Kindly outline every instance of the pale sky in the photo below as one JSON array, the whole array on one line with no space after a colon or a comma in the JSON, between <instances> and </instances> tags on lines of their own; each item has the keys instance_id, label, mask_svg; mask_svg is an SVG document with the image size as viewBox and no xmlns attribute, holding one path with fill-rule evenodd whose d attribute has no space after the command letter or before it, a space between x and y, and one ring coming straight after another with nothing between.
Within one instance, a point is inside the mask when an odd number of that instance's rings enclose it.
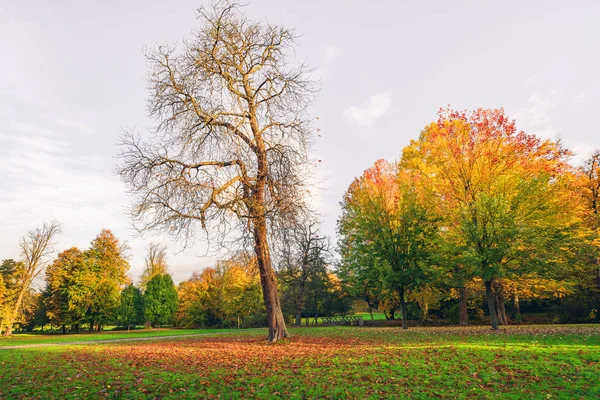
<instances>
[{"instance_id":1,"label":"pale sky","mask_svg":"<svg viewBox=\"0 0 600 400\"><path fill-rule=\"evenodd\" d=\"M293 27L302 34L295 56L316 68L315 75L321 78L321 91L313 108L322 136L315 143L316 156L322 160L315 173L321 182L317 202L324 219L323 232L335 238L335 224L340 211L338 204L351 181L378 158L398 159L404 146L435 118L438 109L449 104L455 109L504 107L522 130L552 139L559 135L576 154L573 162L579 162L600 145L596 117L600 104L600 53L600 1L505 1L501 2L463 1L295 1L251 0L245 11L253 18ZM26 231L54 218L65 225L57 246L59 250L74 246L85 249L102 228L111 229L119 239L127 240L132 249L130 276L137 280L142 269L145 246L153 237L134 238L124 210L130 204L123 185L113 171L117 164L115 143L123 127L147 127L145 77L148 68L142 55L142 47L181 41L197 25L195 9L207 1L83 1L1 0L0 13L0 259L18 257L17 241ZM187 278L192 272L213 264L215 259L202 256L205 248L201 240L182 252L181 244L158 238L168 244L171 269L175 282Z\"/></svg>"}]
</instances>

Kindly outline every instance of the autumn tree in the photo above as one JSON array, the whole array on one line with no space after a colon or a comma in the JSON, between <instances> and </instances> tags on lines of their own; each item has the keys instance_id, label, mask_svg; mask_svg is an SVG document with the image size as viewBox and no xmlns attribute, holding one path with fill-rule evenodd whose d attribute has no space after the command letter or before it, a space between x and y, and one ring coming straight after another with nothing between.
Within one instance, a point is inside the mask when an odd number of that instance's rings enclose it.
<instances>
[{"instance_id":1,"label":"autumn tree","mask_svg":"<svg viewBox=\"0 0 600 400\"><path fill-rule=\"evenodd\" d=\"M1 282L0 287L0 334L4 331L9 314L12 310L12 306L14 303L18 293L18 289L21 283L20 278L20 274L24 269L22 262L11 259L4 259L0 265L0 277Z\"/></svg>"},{"instance_id":2,"label":"autumn tree","mask_svg":"<svg viewBox=\"0 0 600 400\"><path fill-rule=\"evenodd\" d=\"M78 276L79 270L84 268L84 253L75 246L58 254L57 258L50 264L46 270L46 279L45 302L47 315L51 323L63 326L63 332L65 332L65 326L75 324L75 330L79 331L79 323L84 319L86 310L76 307L69 300L70 291L74 282L74 277Z\"/></svg>"},{"instance_id":3,"label":"autumn tree","mask_svg":"<svg viewBox=\"0 0 600 400\"><path fill-rule=\"evenodd\" d=\"M83 253L83 265L74 272L68 293L70 309L82 310L90 323L90 332L96 324L98 332L111 319L115 310L119 304L121 290L127 282L126 273L130 267L126 257L127 245L119 241L110 230L103 229L100 233L91 243L91 247Z\"/></svg>"},{"instance_id":4,"label":"autumn tree","mask_svg":"<svg viewBox=\"0 0 600 400\"><path fill-rule=\"evenodd\" d=\"M349 266L356 265L361 259L352 259L356 255L371 253L375 258L373 266L378 269L386 287L397 293L402 313L402 325L405 330L407 326L406 293L424 281L430 253L438 230L434 211L427 208L426 203L414 189L414 185L409 175L397 169L397 164L379 160L360 177L354 180L344 197L342 215L338 222L338 230L346 246L353 248L352 252L346 251L342 253L346 258L341 261Z\"/></svg>"},{"instance_id":5,"label":"autumn tree","mask_svg":"<svg viewBox=\"0 0 600 400\"><path fill-rule=\"evenodd\" d=\"M264 301L267 311L270 342L287 337L287 332L279 301L276 278L272 266L268 239L270 231L277 229L278 222L304 204L310 125L306 112L316 86L310 81L305 65L296 65L291 59L296 37L293 31L282 27L250 20L239 5L225 1L199 10L200 27L179 47L160 47L146 53L151 69L149 76L150 97L148 101L150 115L156 122L151 137L143 139L132 131L123 134L120 155L123 161L117 170L135 198L132 215L140 230L164 230L179 238L192 239L198 226L205 230L208 238L220 240L233 233L252 239L260 273Z\"/></svg>"},{"instance_id":6,"label":"autumn tree","mask_svg":"<svg viewBox=\"0 0 600 400\"><path fill-rule=\"evenodd\" d=\"M11 336L13 327L21 309L25 297L28 293L34 280L45 268L53 251L54 241L61 230L61 226L56 222L44 223L42 227L29 231L26 235L22 237L19 243L22 257L22 262L18 264L18 269L15 274L18 280L15 290L15 296L9 307L6 318L6 329L3 336Z\"/></svg>"},{"instance_id":7,"label":"autumn tree","mask_svg":"<svg viewBox=\"0 0 600 400\"><path fill-rule=\"evenodd\" d=\"M432 201L436 203L445 219L444 228L445 234L454 236L460 259L460 265L467 266L474 275L481 277L485 285L487 302L493 329L499 329L494 290L495 280L504 277L516 277L536 270L541 271L557 266L565 242L576 229L578 205L572 202L573 196L569 188L570 174L566 159L568 153L556 142L541 139L517 130L514 121L507 118L502 110L478 110L472 112L440 111L438 120L425 127L418 140L412 142L403 152L402 167L416 171L423 186L435 189Z\"/></svg>"},{"instance_id":8,"label":"autumn tree","mask_svg":"<svg viewBox=\"0 0 600 400\"><path fill-rule=\"evenodd\" d=\"M168 274L155 275L148 283L143 299L144 314L145 318L153 324L159 329L161 325L172 322L177 310L177 301L178 297L177 290L169 273Z\"/></svg>"},{"instance_id":9,"label":"autumn tree","mask_svg":"<svg viewBox=\"0 0 600 400\"><path fill-rule=\"evenodd\" d=\"M168 274L167 251L166 245L154 242L153 242L148 245L146 257L144 258L145 264L144 269L140 278L140 289L144 291L149 280L153 278L156 275Z\"/></svg>"}]
</instances>

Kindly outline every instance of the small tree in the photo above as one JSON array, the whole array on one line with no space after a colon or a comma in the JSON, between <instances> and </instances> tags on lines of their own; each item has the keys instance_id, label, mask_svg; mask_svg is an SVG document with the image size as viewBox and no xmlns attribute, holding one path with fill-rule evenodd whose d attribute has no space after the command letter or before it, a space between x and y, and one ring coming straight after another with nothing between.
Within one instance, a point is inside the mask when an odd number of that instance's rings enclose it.
<instances>
[{"instance_id":1,"label":"small tree","mask_svg":"<svg viewBox=\"0 0 600 400\"><path fill-rule=\"evenodd\" d=\"M120 302L119 306L116 311L116 316L119 323L126 327L129 333L131 325L135 325L142 322L144 312L142 295L140 289L131 284L126 286L121 293Z\"/></svg>"},{"instance_id":2,"label":"small tree","mask_svg":"<svg viewBox=\"0 0 600 400\"><path fill-rule=\"evenodd\" d=\"M177 307L178 293L170 275L165 274L163 275L156 275L149 281L143 298L144 310L144 314L145 318L157 326L158 330L161 324L173 321Z\"/></svg>"}]
</instances>

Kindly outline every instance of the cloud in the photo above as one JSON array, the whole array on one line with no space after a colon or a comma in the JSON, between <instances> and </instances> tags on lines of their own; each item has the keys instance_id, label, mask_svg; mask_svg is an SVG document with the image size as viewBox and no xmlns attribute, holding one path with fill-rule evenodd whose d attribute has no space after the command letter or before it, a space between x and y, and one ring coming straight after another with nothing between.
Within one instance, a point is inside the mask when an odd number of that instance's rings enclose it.
<instances>
[{"instance_id":1,"label":"cloud","mask_svg":"<svg viewBox=\"0 0 600 400\"><path fill-rule=\"evenodd\" d=\"M525 83L526 86L534 86L538 83L538 79L539 80L537 76L531 76L529 77L528 77Z\"/></svg>"},{"instance_id":2,"label":"cloud","mask_svg":"<svg viewBox=\"0 0 600 400\"><path fill-rule=\"evenodd\" d=\"M382 117L390 108L392 102L391 91L388 91L371 96L367 104L361 107L354 105L346 110L343 115L347 120L358 123L362 127L369 127L378 119Z\"/></svg>"},{"instance_id":3,"label":"cloud","mask_svg":"<svg viewBox=\"0 0 600 400\"><path fill-rule=\"evenodd\" d=\"M325 47L325 65L329 64L335 60L339 54L339 49L333 46L329 45Z\"/></svg>"},{"instance_id":4,"label":"cloud","mask_svg":"<svg viewBox=\"0 0 600 400\"><path fill-rule=\"evenodd\" d=\"M50 119L56 123L60 125L80 131L87 133L93 133L93 129L82 123L81 122L68 119L60 117L52 117L48 115L45 116Z\"/></svg>"},{"instance_id":5,"label":"cloud","mask_svg":"<svg viewBox=\"0 0 600 400\"><path fill-rule=\"evenodd\" d=\"M587 93L583 92L575 96L572 100L572 104L575 108L576 107L582 106L590 102L590 99Z\"/></svg>"},{"instance_id":6,"label":"cloud","mask_svg":"<svg viewBox=\"0 0 600 400\"><path fill-rule=\"evenodd\" d=\"M556 138L559 132L554 126L552 122L552 112L562 97L562 93L558 87L546 95L535 92L529 98L527 107L518 111L514 114L516 122L521 129L528 133L535 134L541 137L552 139Z\"/></svg>"}]
</instances>

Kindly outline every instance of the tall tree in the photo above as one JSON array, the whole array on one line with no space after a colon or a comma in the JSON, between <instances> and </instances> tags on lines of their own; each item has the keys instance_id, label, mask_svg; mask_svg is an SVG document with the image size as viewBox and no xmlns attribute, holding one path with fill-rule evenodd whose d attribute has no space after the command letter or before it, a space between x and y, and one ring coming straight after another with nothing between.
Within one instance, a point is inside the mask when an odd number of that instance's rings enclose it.
<instances>
[{"instance_id":1,"label":"tall tree","mask_svg":"<svg viewBox=\"0 0 600 400\"><path fill-rule=\"evenodd\" d=\"M160 329L160 325L173 321L177 307L177 301L178 297L177 290L170 275L165 274L163 275L155 275L149 282L143 298L144 310L144 315L147 320L156 325L157 329Z\"/></svg>"},{"instance_id":2,"label":"tall tree","mask_svg":"<svg viewBox=\"0 0 600 400\"><path fill-rule=\"evenodd\" d=\"M145 267L140 279L140 289L144 291L149 280L153 278L156 275L168 274L167 251L166 245L154 242L148 245L147 252L144 260L145 262Z\"/></svg>"},{"instance_id":3,"label":"tall tree","mask_svg":"<svg viewBox=\"0 0 600 400\"><path fill-rule=\"evenodd\" d=\"M45 268L53 251L54 241L61 230L61 225L55 221L50 223L44 223L42 227L34 229L21 238L19 245L23 259L23 262L18 265L22 268L18 273L19 277L19 284L16 290L16 297L11 305L7 316L5 336L11 336L14 323L19 313L24 298L30 290L33 281Z\"/></svg>"},{"instance_id":4,"label":"tall tree","mask_svg":"<svg viewBox=\"0 0 600 400\"><path fill-rule=\"evenodd\" d=\"M117 321L127 327L128 332L130 331L130 327L139 323L143 321L143 298L140 289L131 284L126 286L121 293L120 299L120 303L116 311Z\"/></svg>"},{"instance_id":5,"label":"tall tree","mask_svg":"<svg viewBox=\"0 0 600 400\"><path fill-rule=\"evenodd\" d=\"M374 266L382 269L380 273L387 288L397 293L402 311L402 325L405 330L408 326L407 321L406 296L408 291L414 288L424 280L430 252L438 232L437 221L433 210L426 207L426 202L422 200L414 189L414 184L408 175L398 170L396 164L380 160L351 184L344 198L342 215L338 222L338 231L342 236L346 246L350 246L356 251L342 253L348 258L341 261L351 266L356 265L358 260L351 259L356 254L373 254L376 259Z\"/></svg>"},{"instance_id":6,"label":"tall tree","mask_svg":"<svg viewBox=\"0 0 600 400\"><path fill-rule=\"evenodd\" d=\"M84 268L84 254L77 247L73 247L58 254L57 258L50 264L46 270L46 294L45 299L47 316L52 324L66 325L75 324L78 331L78 324L84 319L86 310L76 306L69 299L69 294L73 284L73 278L77 276L80 269Z\"/></svg>"},{"instance_id":7,"label":"tall tree","mask_svg":"<svg viewBox=\"0 0 600 400\"><path fill-rule=\"evenodd\" d=\"M562 248L577 222L578 204L572 204L569 167L565 160L568 154L557 142L541 139L517 130L514 121L506 117L503 110L478 110L471 112L440 110L439 119L426 127L418 140L414 141L403 152L403 167L417 171L420 180L436 190L434 199L445 217L444 223L447 234L458 238L454 244L460 247L461 264L469 267L469 271L483 279L492 328L499 329L493 282L502 277L515 277L536 269L546 269L556 265L561 255Z\"/></svg>"},{"instance_id":8,"label":"tall tree","mask_svg":"<svg viewBox=\"0 0 600 400\"><path fill-rule=\"evenodd\" d=\"M176 48L160 47L146 55L151 64L149 113L157 122L151 138L143 140L132 131L123 135L120 155L123 161L118 171L132 194L137 197L131 212L140 230L158 229L186 239L192 238L199 223L211 239L223 239L233 231L253 240L259 269L269 328L268 340L275 341L287 337L287 332L278 295L276 278L272 267L268 237L280 221L304 205L305 184L307 180L309 138L312 133L306 111L311 102L316 86L309 79L306 66L291 64L289 56L297 38L292 30L248 19L239 5L225 1L199 10L199 19L203 22L191 38Z\"/></svg>"}]
</instances>

